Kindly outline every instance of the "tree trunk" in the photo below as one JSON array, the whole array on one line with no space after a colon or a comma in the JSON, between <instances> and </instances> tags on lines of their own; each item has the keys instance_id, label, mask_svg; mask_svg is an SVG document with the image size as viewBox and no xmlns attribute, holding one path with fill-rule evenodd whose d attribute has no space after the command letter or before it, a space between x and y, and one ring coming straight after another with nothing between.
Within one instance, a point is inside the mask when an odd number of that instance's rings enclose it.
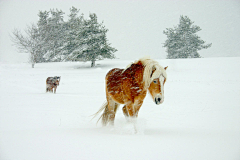
<instances>
[{"instance_id":1,"label":"tree trunk","mask_svg":"<svg viewBox=\"0 0 240 160\"><path fill-rule=\"evenodd\" d=\"M92 60L91 67L95 67L95 60Z\"/></svg>"},{"instance_id":2,"label":"tree trunk","mask_svg":"<svg viewBox=\"0 0 240 160\"><path fill-rule=\"evenodd\" d=\"M35 62L36 62L34 54L31 52L31 58L32 68L34 68Z\"/></svg>"}]
</instances>

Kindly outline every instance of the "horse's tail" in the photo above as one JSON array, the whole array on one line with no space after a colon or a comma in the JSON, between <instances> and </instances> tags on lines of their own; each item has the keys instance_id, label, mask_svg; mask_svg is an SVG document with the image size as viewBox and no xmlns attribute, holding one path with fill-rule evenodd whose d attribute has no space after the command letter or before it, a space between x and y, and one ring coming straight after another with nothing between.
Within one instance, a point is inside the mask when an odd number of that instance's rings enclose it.
<instances>
[{"instance_id":1,"label":"horse's tail","mask_svg":"<svg viewBox=\"0 0 240 160\"><path fill-rule=\"evenodd\" d=\"M98 120L97 123L102 119L102 122L103 126L106 126L109 120L108 116L109 117L108 103L106 102L108 101L104 102L100 109L93 115L94 117L92 118L95 118L98 114L99 116L99 112L100 114L104 109L104 111Z\"/></svg>"},{"instance_id":2,"label":"horse's tail","mask_svg":"<svg viewBox=\"0 0 240 160\"><path fill-rule=\"evenodd\" d=\"M120 105L121 104L116 103L112 106L109 107L108 104L108 103L106 100L101 107L93 116L95 116L92 118L95 118L99 113L103 111L102 115L100 117L97 122L98 123L101 119L102 121L102 125L105 126L110 122L110 124L114 125L113 124L115 118L115 114L117 110ZM110 109L108 108L112 108L112 110L108 110Z\"/></svg>"}]
</instances>

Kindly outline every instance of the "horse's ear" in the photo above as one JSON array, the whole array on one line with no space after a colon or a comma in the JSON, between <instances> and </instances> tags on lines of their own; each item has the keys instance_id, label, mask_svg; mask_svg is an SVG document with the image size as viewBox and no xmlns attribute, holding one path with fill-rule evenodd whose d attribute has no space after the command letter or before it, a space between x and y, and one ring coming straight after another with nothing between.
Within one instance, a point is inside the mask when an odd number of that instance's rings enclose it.
<instances>
[{"instance_id":1,"label":"horse's ear","mask_svg":"<svg viewBox=\"0 0 240 160\"><path fill-rule=\"evenodd\" d=\"M168 67L168 66L163 68L166 70Z\"/></svg>"}]
</instances>

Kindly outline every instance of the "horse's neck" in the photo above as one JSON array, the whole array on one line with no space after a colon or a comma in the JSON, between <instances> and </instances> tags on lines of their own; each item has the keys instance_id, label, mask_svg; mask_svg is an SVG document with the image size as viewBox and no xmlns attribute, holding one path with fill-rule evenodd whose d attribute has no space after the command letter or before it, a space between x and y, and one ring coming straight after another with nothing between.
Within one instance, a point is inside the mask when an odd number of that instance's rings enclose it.
<instances>
[{"instance_id":1,"label":"horse's neck","mask_svg":"<svg viewBox=\"0 0 240 160\"><path fill-rule=\"evenodd\" d=\"M143 76L144 70L144 66L140 63L142 62L140 62L136 64L132 64L128 71L128 73L132 73L130 75L134 77L134 79L135 83L136 83L141 86L144 87Z\"/></svg>"}]
</instances>

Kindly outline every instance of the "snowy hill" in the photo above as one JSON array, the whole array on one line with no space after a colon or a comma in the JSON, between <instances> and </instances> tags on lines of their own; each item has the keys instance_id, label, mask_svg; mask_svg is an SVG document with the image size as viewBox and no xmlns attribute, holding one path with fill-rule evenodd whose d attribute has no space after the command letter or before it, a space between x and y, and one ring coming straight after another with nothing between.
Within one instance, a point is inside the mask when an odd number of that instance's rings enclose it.
<instances>
[{"instance_id":1,"label":"snowy hill","mask_svg":"<svg viewBox=\"0 0 240 160\"><path fill-rule=\"evenodd\" d=\"M91 121L91 115L96 112L105 100L105 88L104 79L107 72L112 68L124 68L132 61L124 60L106 60L97 62L97 68L90 68L90 63L51 63L37 64L33 70L30 64L0 64L0 160L47 160L76 160L83 159L92 160L96 159L143 160L147 159L176 160L214 160L233 160L240 159L240 76L239 72L240 66L240 57L235 58L212 58L169 60L158 60L162 66L168 66L168 79L165 85L165 102L159 106L155 105L148 94L139 113L139 117L137 122L138 134L133 134L133 126L126 121L120 109L117 113L114 128L108 127L102 128L100 123L96 125L97 118ZM60 85L57 89L57 94L45 93L45 79L50 76L61 76Z\"/></svg>"}]
</instances>

